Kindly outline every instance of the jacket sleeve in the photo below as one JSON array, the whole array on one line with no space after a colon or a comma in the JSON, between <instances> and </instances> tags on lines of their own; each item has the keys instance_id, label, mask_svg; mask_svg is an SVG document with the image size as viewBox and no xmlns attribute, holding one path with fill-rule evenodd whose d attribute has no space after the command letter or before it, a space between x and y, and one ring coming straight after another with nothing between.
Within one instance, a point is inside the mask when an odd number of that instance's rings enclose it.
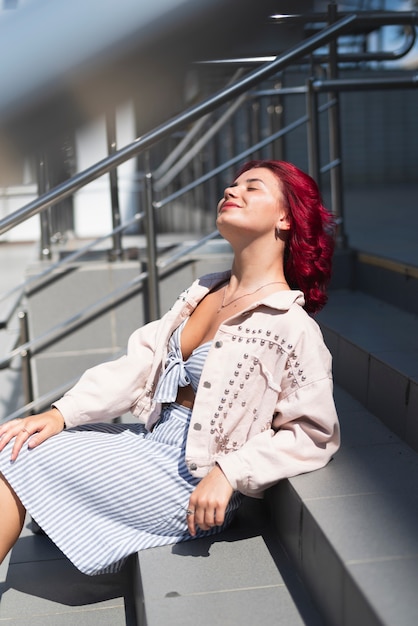
<instances>
[{"instance_id":1,"label":"jacket sleeve","mask_svg":"<svg viewBox=\"0 0 418 626\"><path fill-rule=\"evenodd\" d=\"M155 321L148 324L134 332L130 337L128 343L127 354L116 360L103 363L86 370L77 383L60 399L52 404L62 413L67 428L84 423L111 420L129 411L141 395L146 392L145 387L150 372L154 357L157 332L159 322Z\"/></svg>"},{"instance_id":2,"label":"jacket sleeve","mask_svg":"<svg viewBox=\"0 0 418 626\"><path fill-rule=\"evenodd\" d=\"M241 449L216 459L234 489L253 497L261 497L264 490L282 479L324 467L340 446L340 436L338 420L332 393L332 378L325 377L298 388L292 393L279 400L277 407L278 411L274 420L274 427L256 435L245 443Z\"/></svg>"}]
</instances>

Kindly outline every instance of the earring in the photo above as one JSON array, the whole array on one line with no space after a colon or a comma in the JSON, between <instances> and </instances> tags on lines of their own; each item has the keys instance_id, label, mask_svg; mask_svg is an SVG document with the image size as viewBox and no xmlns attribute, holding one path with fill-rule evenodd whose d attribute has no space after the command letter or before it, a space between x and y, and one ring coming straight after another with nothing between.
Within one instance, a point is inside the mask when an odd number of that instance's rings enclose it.
<instances>
[{"instance_id":1,"label":"earring","mask_svg":"<svg viewBox=\"0 0 418 626\"><path fill-rule=\"evenodd\" d=\"M280 229L277 225L275 228L275 238L276 240L280 238Z\"/></svg>"}]
</instances>

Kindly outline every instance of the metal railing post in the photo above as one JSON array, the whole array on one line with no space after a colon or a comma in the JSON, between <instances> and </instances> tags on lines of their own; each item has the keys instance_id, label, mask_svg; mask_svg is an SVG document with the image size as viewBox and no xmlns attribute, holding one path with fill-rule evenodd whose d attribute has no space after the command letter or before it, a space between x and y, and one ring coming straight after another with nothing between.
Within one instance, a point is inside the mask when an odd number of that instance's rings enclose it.
<instances>
[{"instance_id":1,"label":"metal railing post","mask_svg":"<svg viewBox=\"0 0 418 626\"><path fill-rule=\"evenodd\" d=\"M327 100L335 102L330 108L328 113L329 133L329 144L330 162L335 163L330 171L331 193L331 207L337 223L336 242L337 248L347 248L344 220L343 191L341 155L340 119L339 102L339 97L337 92L329 92ZM338 42L337 38L332 38L329 43L329 52L328 75L328 79L337 79L338 75ZM328 4L328 15L329 25L335 22L338 17L336 1Z\"/></svg>"},{"instance_id":2,"label":"metal railing post","mask_svg":"<svg viewBox=\"0 0 418 626\"><path fill-rule=\"evenodd\" d=\"M144 220L147 244L147 272L148 274L146 282L147 288L147 305L148 321L157 320L160 316L160 304L157 259L157 251L155 221L155 206L154 199L153 180L150 165L149 153L146 153L145 158L146 169L145 180L145 220Z\"/></svg>"},{"instance_id":3,"label":"metal railing post","mask_svg":"<svg viewBox=\"0 0 418 626\"><path fill-rule=\"evenodd\" d=\"M40 250L39 255L41 260L47 260L51 259L51 236L50 213L50 207L40 213ZM37 168L37 176L38 196L41 197L49 190L47 167L47 160L45 152L43 152L38 155Z\"/></svg>"},{"instance_id":4,"label":"metal railing post","mask_svg":"<svg viewBox=\"0 0 418 626\"><path fill-rule=\"evenodd\" d=\"M20 351L22 378L22 383L24 396L26 405L33 401L33 391L31 370L30 363L31 354L29 349L23 349ZM20 344L23 345L27 344L29 340L27 322L27 313L21 310L18 314L20 334ZM31 414L31 411L26 414Z\"/></svg>"},{"instance_id":5,"label":"metal railing post","mask_svg":"<svg viewBox=\"0 0 418 626\"><path fill-rule=\"evenodd\" d=\"M113 234L112 237L112 249L110 253L111 260L119 260L123 258L122 241L122 233L119 229L121 222L119 200L118 177L117 168L113 168L109 172L110 190ZM115 111L113 110L106 115L106 132L108 151L109 156L115 154L117 150L116 133L116 124Z\"/></svg>"},{"instance_id":6,"label":"metal railing post","mask_svg":"<svg viewBox=\"0 0 418 626\"><path fill-rule=\"evenodd\" d=\"M318 103L318 97L316 92L313 87L314 81L312 77L307 80L306 107L308 117L307 128L308 159L309 173L312 178L320 185L320 159L319 136Z\"/></svg>"}]
</instances>

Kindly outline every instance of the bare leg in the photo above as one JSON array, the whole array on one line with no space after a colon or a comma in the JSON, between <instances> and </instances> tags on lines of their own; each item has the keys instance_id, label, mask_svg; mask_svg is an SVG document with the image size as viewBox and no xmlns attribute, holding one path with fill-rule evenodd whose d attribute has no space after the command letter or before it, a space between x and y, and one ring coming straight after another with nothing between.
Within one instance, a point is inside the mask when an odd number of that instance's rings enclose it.
<instances>
[{"instance_id":1,"label":"bare leg","mask_svg":"<svg viewBox=\"0 0 418 626\"><path fill-rule=\"evenodd\" d=\"M25 509L15 493L4 477L0 473L0 516L1 520L0 543L0 563L2 562L16 542L19 536L23 526L25 518Z\"/></svg>"}]
</instances>

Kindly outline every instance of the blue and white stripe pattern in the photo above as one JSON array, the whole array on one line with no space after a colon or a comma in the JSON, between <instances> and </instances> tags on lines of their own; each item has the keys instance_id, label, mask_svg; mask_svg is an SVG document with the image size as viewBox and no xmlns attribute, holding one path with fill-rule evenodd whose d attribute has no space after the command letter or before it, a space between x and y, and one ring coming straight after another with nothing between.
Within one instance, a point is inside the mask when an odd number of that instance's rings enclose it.
<instances>
[{"instance_id":1,"label":"blue and white stripe pattern","mask_svg":"<svg viewBox=\"0 0 418 626\"><path fill-rule=\"evenodd\" d=\"M190 474L185 463L185 445L191 410L172 402L164 406L160 419L151 433L139 424L91 424L67 430L51 438L33 450L23 449L15 463L10 462L11 443L0 455L0 471L10 483L31 515L56 544L81 571L90 575L118 570L128 555L145 548L169 544L191 539L187 531L186 512L190 495L199 481ZM235 493L230 503L224 528L229 522L240 501L240 494ZM210 531L198 531L198 537L212 534L223 529L216 527ZM188 368L192 373L190 379L195 379L192 355Z\"/></svg>"},{"instance_id":2,"label":"blue and white stripe pattern","mask_svg":"<svg viewBox=\"0 0 418 626\"><path fill-rule=\"evenodd\" d=\"M176 399L178 388L187 386L190 384L196 393L204 362L206 358L211 342L208 342L197 347L186 361L183 361L180 340L182 330L187 320L185 320L182 325L175 330L169 342L169 351L166 362L164 371L159 380L154 397L156 402L165 403L174 402Z\"/></svg>"}]
</instances>

